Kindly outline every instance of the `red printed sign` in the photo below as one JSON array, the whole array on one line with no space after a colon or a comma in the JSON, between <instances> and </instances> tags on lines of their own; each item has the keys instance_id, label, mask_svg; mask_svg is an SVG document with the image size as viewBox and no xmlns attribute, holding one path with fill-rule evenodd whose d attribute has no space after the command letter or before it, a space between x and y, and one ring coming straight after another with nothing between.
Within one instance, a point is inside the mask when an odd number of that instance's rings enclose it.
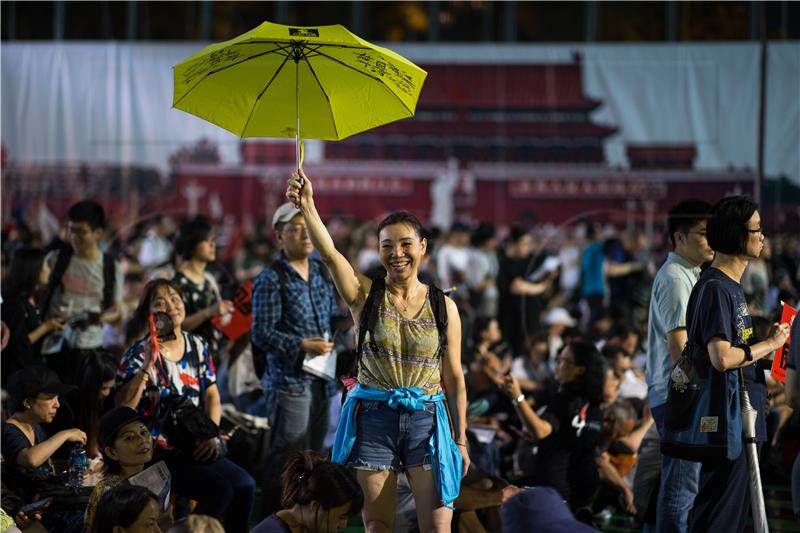
<instances>
[{"instance_id":1,"label":"red printed sign","mask_svg":"<svg viewBox=\"0 0 800 533\"><path fill-rule=\"evenodd\" d=\"M252 305L251 300L252 286L252 282L248 281L237 290L233 298L234 310L230 317L220 316L214 317L212 321L230 341L235 341L245 334L251 329L252 319Z\"/></svg>"},{"instance_id":2,"label":"red printed sign","mask_svg":"<svg viewBox=\"0 0 800 533\"><path fill-rule=\"evenodd\" d=\"M771 376L782 383L785 383L787 358L791 341L791 337L789 337L784 345L776 350L773 358L773 362L771 370ZM789 324L791 329L792 323L796 316L797 310L784 303L781 318L781 323Z\"/></svg>"}]
</instances>

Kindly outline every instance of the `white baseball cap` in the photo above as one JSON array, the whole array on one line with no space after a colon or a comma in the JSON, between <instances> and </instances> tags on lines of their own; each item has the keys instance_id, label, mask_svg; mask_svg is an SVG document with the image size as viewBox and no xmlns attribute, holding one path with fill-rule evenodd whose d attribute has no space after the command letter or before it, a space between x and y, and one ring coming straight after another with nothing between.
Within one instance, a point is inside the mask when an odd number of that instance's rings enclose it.
<instances>
[{"instance_id":1,"label":"white baseball cap","mask_svg":"<svg viewBox=\"0 0 800 533\"><path fill-rule=\"evenodd\" d=\"M569 327L573 327L577 324L575 320L566 309L560 307L549 309L545 318L545 323L548 325L563 325Z\"/></svg>"},{"instance_id":2,"label":"white baseball cap","mask_svg":"<svg viewBox=\"0 0 800 533\"><path fill-rule=\"evenodd\" d=\"M290 221L297 215L301 214L301 211L288 201L277 208L273 215L272 222L273 229L277 229L277 227Z\"/></svg>"}]
</instances>

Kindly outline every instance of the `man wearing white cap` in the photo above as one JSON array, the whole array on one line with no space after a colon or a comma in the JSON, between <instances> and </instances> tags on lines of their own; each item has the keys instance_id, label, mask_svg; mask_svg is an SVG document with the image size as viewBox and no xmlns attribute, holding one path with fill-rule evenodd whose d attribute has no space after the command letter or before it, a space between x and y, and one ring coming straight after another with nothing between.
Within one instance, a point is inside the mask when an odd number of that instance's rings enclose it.
<instances>
[{"instance_id":1,"label":"man wearing white cap","mask_svg":"<svg viewBox=\"0 0 800 533\"><path fill-rule=\"evenodd\" d=\"M272 426L272 456L265 473L264 498L265 512L270 513L278 509L280 494L279 479L281 470L287 456L296 450L311 449L321 453L328 422L330 399L337 389L335 380L318 377L303 370L306 357L328 356L332 349L332 320L350 316L339 311L334 285L323 272L325 268L319 259L312 257L313 248L302 213L290 203L285 203L275 211L272 222L281 251L273 264L265 268L255 280L252 293L253 317L251 334L256 368L263 371L261 382L266 395L267 416Z\"/></svg>"}]
</instances>

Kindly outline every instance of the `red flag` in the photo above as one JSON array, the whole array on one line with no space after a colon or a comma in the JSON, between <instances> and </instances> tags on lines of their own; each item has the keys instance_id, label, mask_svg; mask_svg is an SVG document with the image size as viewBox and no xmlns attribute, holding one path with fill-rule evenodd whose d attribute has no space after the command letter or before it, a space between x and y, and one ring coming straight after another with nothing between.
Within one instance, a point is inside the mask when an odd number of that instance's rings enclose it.
<instances>
[{"instance_id":1,"label":"red flag","mask_svg":"<svg viewBox=\"0 0 800 533\"><path fill-rule=\"evenodd\" d=\"M771 376L782 383L785 383L786 375L786 369L787 357L791 340L790 336L784 345L777 349L773 357L773 362L771 370ZM783 306L780 322L791 325L797 312L794 308L782 302Z\"/></svg>"}]
</instances>

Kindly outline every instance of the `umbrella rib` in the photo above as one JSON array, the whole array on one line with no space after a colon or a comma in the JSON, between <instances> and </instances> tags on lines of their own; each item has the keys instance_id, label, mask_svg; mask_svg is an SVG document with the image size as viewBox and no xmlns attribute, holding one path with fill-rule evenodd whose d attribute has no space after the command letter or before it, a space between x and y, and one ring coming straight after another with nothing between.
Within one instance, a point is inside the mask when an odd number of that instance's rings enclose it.
<instances>
[{"instance_id":1,"label":"umbrella rib","mask_svg":"<svg viewBox=\"0 0 800 533\"><path fill-rule=\"evenodd\" d=\"M374 50L374 48L366 46L355 46L339 44L327 43L319 43L318 46L332 47L339 48L349 49L366 50ZM282 43L281 41L265 40L255 40L241 43L236 43L241 45L254 44L272 43L277 44ZM302 41L307 43L309 41ZM294 41L289 41L290 43Z\"/></svg>"},{"instance_id":2,"label":"umbrella rib","mask_svg":"<svg viewBox=\"0 0 800 533\"><path fill-rule=\"evenodd\" d=\"M253 114L255 109L259 102L261 98L266 91L271 85L278 75L288 60L290 56L285 56L283 61L280 65L275 71L272 77L264 87L256 98L256 100L251 108L250 112L246 121L241 131L240 137L244 137L244 133L245 133Z\"/></svg>"},{"instance_id":3,"label":"umbrella rib","mask_svg":"<svg viewBox=\"0 0 800 533\"><path fill-rule=\"evenodd\" d=\"M278 53L278 50L270 50L251 56L247 57L239 61L214 70L210 70L187 91L172 106L175 107L204 80L213 74L220 72L228 68L236 66L240 64L267 54ZM283 51L283 48L279 47L279 50Z\"/></svg>"},{"instance_id":4,"label":"umbrella rib","mask_svg":"<svg viewBox=\"0 0 800 533\"><path fill-rule=\"evenodd\" d=\"M337 59L322 52L317 51L318 54L354 71L380 82L386 88L385 84L383 82L380 78L364 72L353 67ZM407 110L412 117L415 113L407 106L403 100L399 98L395 92L387 88L390 94L396 98Z\"/></svg>"},{"instance_id":5,"label":"umbrella rib","mask_svg":"<svg viewBox=\"0 0 800 533\"><path fill-rule=\"evenodd\" d=\"M329 96L324 88L313 67L311 63L308 59L308 55L307 55L304 49L302 53L303 58L307 64L314 78L324 95L328 104L327 108L328 108L330 114L336 137L338 140L339 136L338 129L335 118L333 114L332 107ZM311 52L316 52L319 47L317 48Z\"/></svg>"}]
</instances>

